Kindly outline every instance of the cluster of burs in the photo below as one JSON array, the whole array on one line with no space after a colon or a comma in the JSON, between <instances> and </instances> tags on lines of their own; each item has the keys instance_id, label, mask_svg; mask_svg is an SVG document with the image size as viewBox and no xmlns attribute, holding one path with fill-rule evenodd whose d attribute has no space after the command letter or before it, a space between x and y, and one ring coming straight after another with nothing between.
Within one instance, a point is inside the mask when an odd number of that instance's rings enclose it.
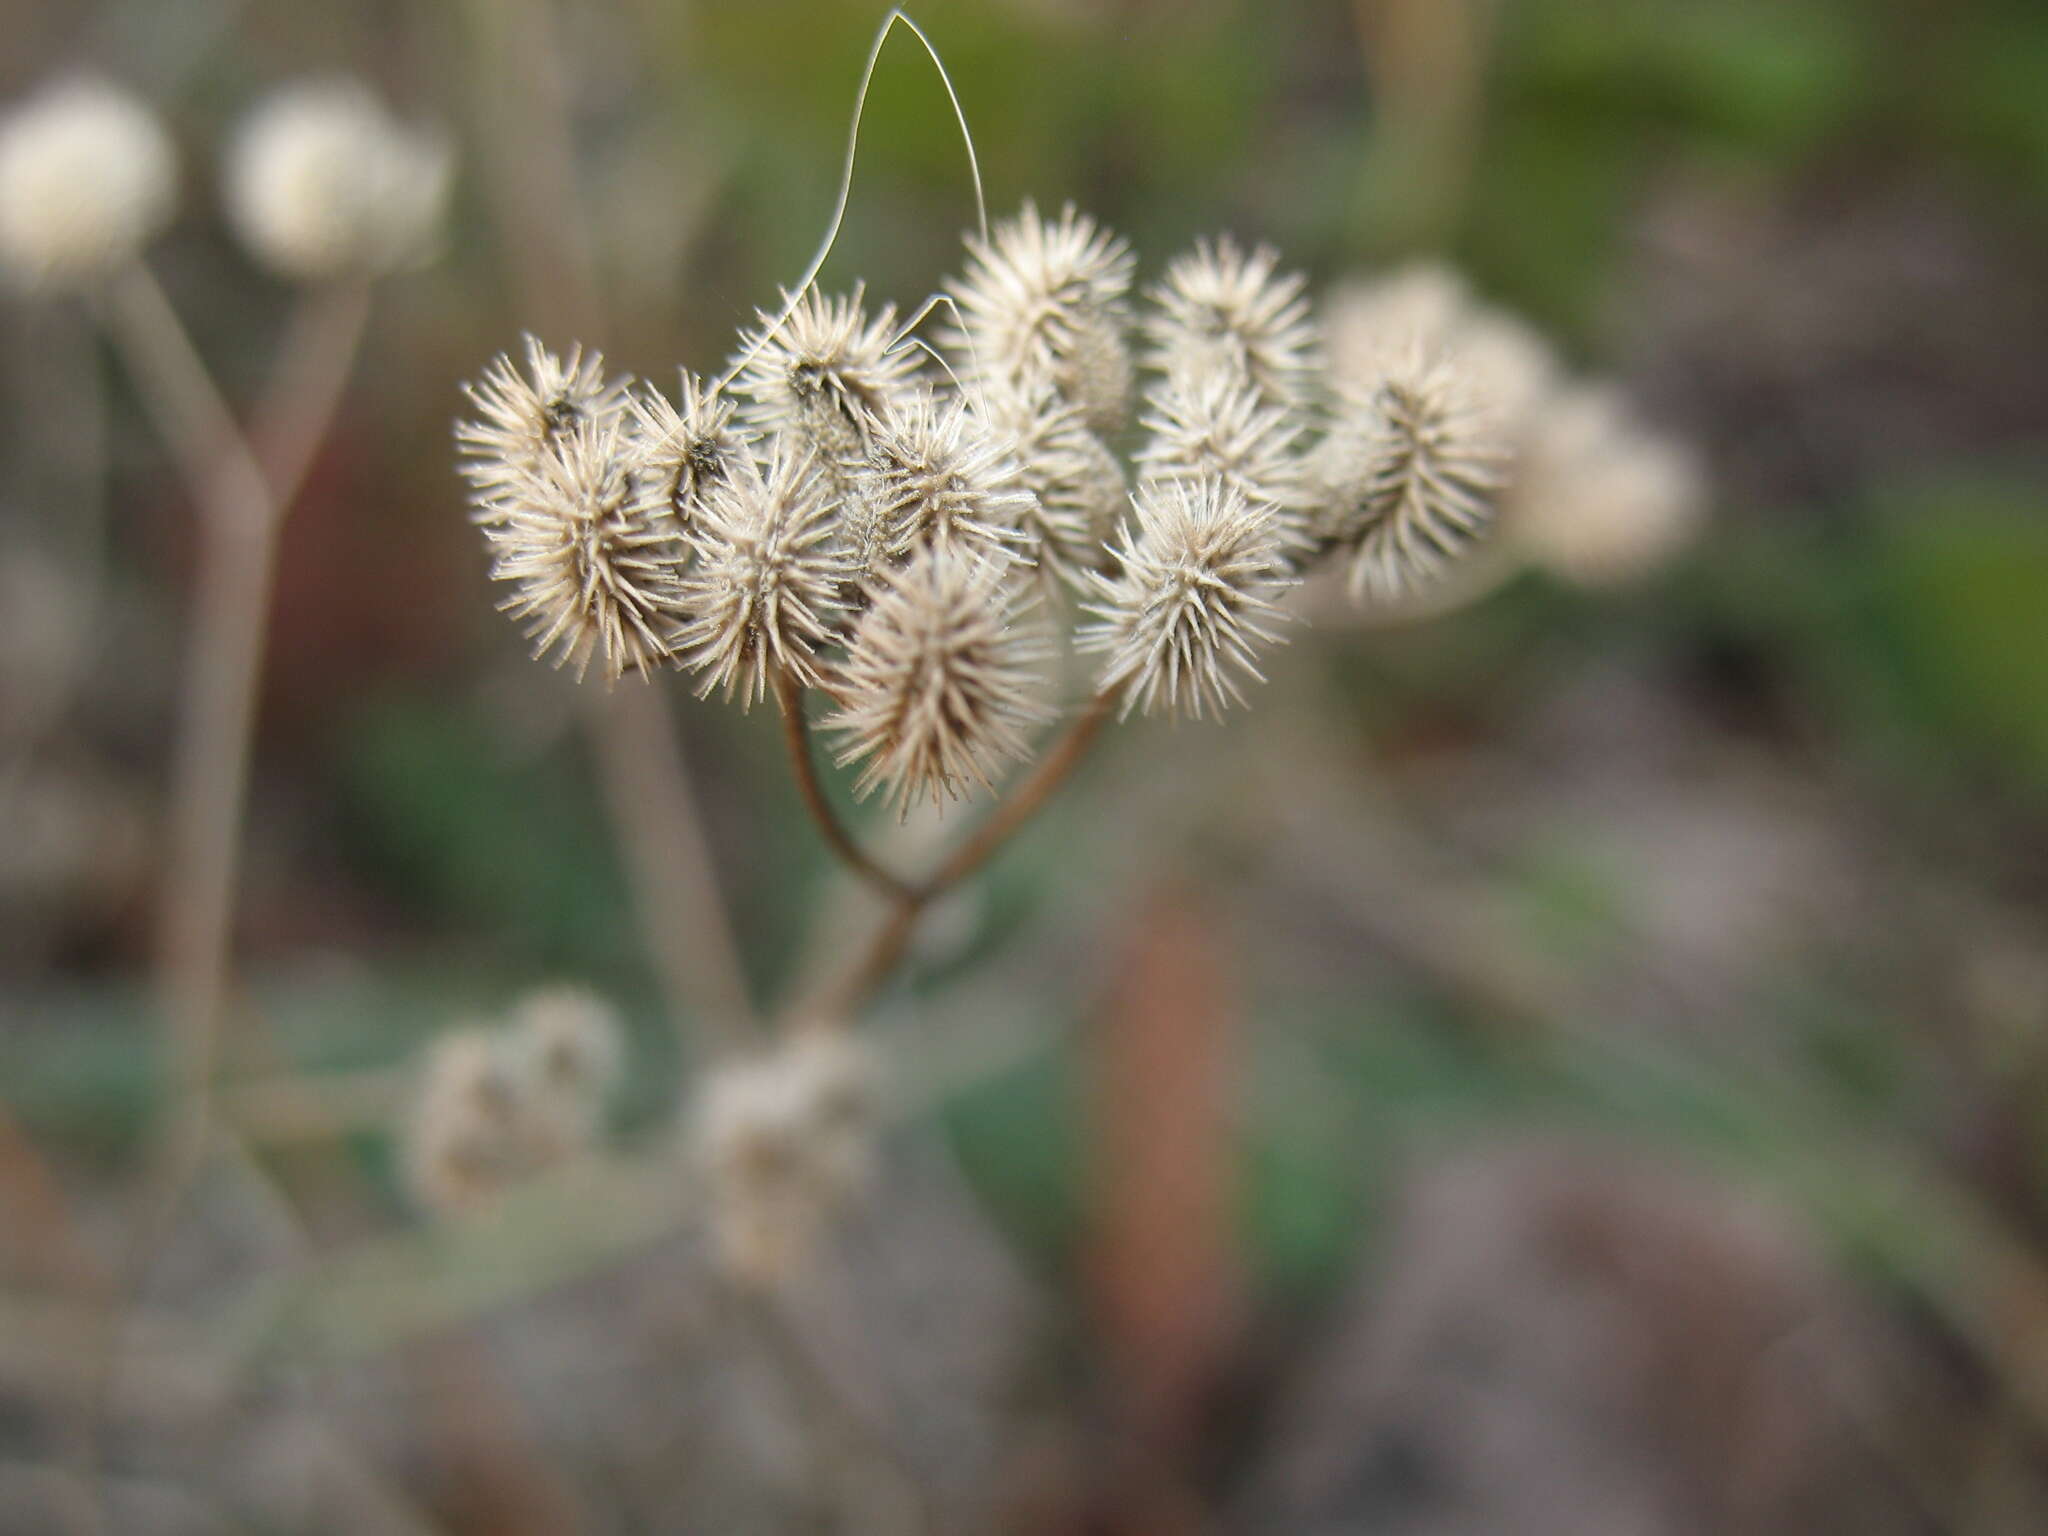
<instances>
[{"instance_id":1,"label":"cluster of burs","mask_svg":"<svg viewBox=\"0 0 2048 1536\"><path fill-rule=\"evenodd\" d=\"M804 286L746 335L717 382L684 373L676 398L607 375L600 357L528 343L523 366L500 356L474 386L456 440L508 611L528 625L538 651L612 679L672 666L697 674L700 691L800 708L805 689L824 694L843 762L902 809L988 787L1052 712L1047 661L1064 626L1078 651L1098 657L1093 690L1125 711L1201 717L1242 701L1297 584L1328 579L1366 609L1394 609L1511 549L1588 581L1633 574L1678 542L1697 514L1698 482L1684 453L1638 428L1608 391L1564 383L1549 347L1514 319L1474 303L1449 276L1426 268L1334 293L1318 325L1301 276L1283 271L1277 253L1219 238L1180 256L1134 305L1135 262L1127 244L1071 208L1050 219L1030 206L968 245L963 273L904 324L893 306Z\"/></svg>"}]
</instances>

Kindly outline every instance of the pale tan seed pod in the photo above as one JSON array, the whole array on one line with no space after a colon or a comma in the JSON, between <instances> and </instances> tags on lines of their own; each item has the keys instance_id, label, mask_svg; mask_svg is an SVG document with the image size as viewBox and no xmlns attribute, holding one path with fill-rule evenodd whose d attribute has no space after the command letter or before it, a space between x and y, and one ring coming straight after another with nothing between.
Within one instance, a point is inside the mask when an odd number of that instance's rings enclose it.
<instances>
[{"instance_id":1,"label":"pale tan seed pod","mask_svg":"<svg viewBox=\"0 0 2048 1536\"><path fill-rule=\"evenodd\" d=\"M777 315L761 313L759 329L743 335L739 357L746 360L734 386L741 401L742 424L758 435L784 434L811 451L829 480L856 474L866 458L873 432L918 382L919 353L896 342L896 314L890 304L871 317L863 306L864 288L857 284L851 294L828 297L811 288L778 326Z\"/></svg>"},{"instance_id":2,"label":"pale tan seed pod","mask_svg":"<svg viewBox=\"0 0 2048 1536\"><path fill-rule=\"evenodd\" d=\"M1390 358L1415 350L1440 358L1457 371L1475 397L1486 402L1507 435L1518 438L1560 381L1561 368L1553 348L1533 328L1512 314L1477 299L1457 273L1438 263L1417 263L1383 277L1350 279L1336 285L1323 302L1323 332L1333 395L1373 388Z\"/></svg>"},{"instance_id":3,"label":"pale tan seed pod","mask_svg":"<svg viewBox=\"0 0 2048 1536\"><path fill-rule=\"evenodd\" d=\"M280 89L251 112L237 131L224 165L224 196L232 227L258 261L289 281L316 283L351 277L374 277L423 260L432 250L446 202L454 163L447 141L399 123L361 82L339 79L304 82Z\"/></svg>"},{"instance_id":4,"label":"pale tan seed pod","mask_svg":"<svg viewBox=\"0 0 2048 1536\"><path fill-rule=\"evenodd\" d=\"M1119 568L1114 576L1094 578L1098 599L1088 606L1094 620L1080 633L1082 649L1106 652L1097 688L1122 691L1122 715L1133 709L1196 719L1243 701L1242 680L1264 681L1256 660L1258 649L1280 640L1278 600L1295 581L1285 567L1269 507L1253 504L1232 486L1213 478L1143 482L1133 499L1134 519L1124 523L1117 551Z\"/></svg>"},{"instance_id":5,"label":"pale tan seed pod","mask_svg":"<svg viewBox=\"0 0 2048 1536\"><path fill-rule=\"evenodd\" d=\"M715 1264L729 1282L749 1290L776 1290L788 1283L807 1261L828 1211L811 1164L811 1106L778 1055L727 1062L707 1073L697 1087L690 1124L693 1152L704 1179Z\"/></svg>"},{"instance_id":6,"label":"pale tan seed pod","mask_svg":"<svg viewBox=\"0 0 2048 1536\"><path fill-rule=\"evenodd\" d=\"M168 224L176 206L176 161L170 139L148 107L127 92L96 78L76 78L49 86L0 117L0 270L30 293L57 293L84 288L110 277L129 262Z\"/></svg>"},{"instance_id":7,"label":"pale tan seed pod","mask_svg":"<svg viewBox=\"0 0 2048 1536\"><path fill-rule=\"evenodd\" d=\"M1213 368L1201 375L1170 373L1148 393L1149 409L1143 421L1149 435L1138 455L1138 468L1144 479L1198 482L1214 479L1270 513L1273 532L1282 554L1291 559L1306 553L1315 544L1307 523L1311 496L1300 446L1301 416L1292 408L1271 404L1259 390L1229 369Z\"/></svg>"},{"instance_id":8,"label":"pale tan seed pod","mask_svg":"<svg viewBox=\"0 0 2048 1536\"><path fill-rule=\"evenodd\" d=\"M435 1041L422 1068L417 1093L402 1137L402 1159L408 1184L417 1202L440 1215L472 1210L490 1201L530 1171L518 1125L520 1112L517 1078L508 1068L496 1037L486 1029L472 1027L448 1031Z\"/></svg>"},{"instance_id":9,"label":"pale tan seed pod","mask_svg":"<svg viewBox=\"0 0 2048 1536\"><path fill-rule=\"evenodd\" d=\"M1284 407L1305 399L1315 378L1317 342L1301 273L1279 273L1279 253L1264 244L1247 253L1228 234L1211 241L1205 239L1170 264L1163 281L1150 290L1155 307L1143 324L1149 341L1148 366L1183 384L1198 384L1219 376L1250 392L1263 403Z\"/></svg>"},{"instance_id":10,"label":"pale tan seed pod","mask_svg":"<svg viewBox=\"0 0 2048 1536\"><path fill-rule=\"evenodd\" d=\"M1349 564L1348 585L1354 602L1401 600L1441 577L1493 524L1498 493L1514 455L1495 415L1473 398L1453 366L1411 348L1388 363L1374 388L1343 396L1316 459L1316 494L1325 538Z\"/></svg>"},{"instance_id":11,"label":"pale tan seed pod","mask_svg":"<svg viewBox=\"0 0 2048 1536\"><path fill-rule=\"evenodd\" d=\"M479 520L494 558L491 576L514 587L500 608L524 623L537 656L552 653L557 666L573 666L579 681L595 659L608 683L669 661L684 610L680 576L687 549L666 521L649 522L636 501L630 460L617 417L585 423L540 459L529 485L485 507Z\"/></svg>"},{"instance_id":12,"label":"pale tan seed pod","mask_svg":"<svg viewBox=\"0 0 2048 1536\"><path fill-rule=\"evenodd\" d=\"M1046 578L1059 580L1075 590L1086 590L1086 573L1106 568L1109 539L1128 500L1128 484L1121 463L1099 436L1090 430L1079 407L1065 401L1045 382L1031 389L995 389L976 400L975 409L1007 444L1017 463L1020 482L1034 499L1022 522L1035 547L1038 571Z\"/></svg>"},{"instance_id":13,"label":"pale tan seed pod","mask_svg":"<svg viewBox=\"0 0 2048 1536\"><path fill-rule=\"evenodd\" d=\"M632 420L629 443L634 465L636 513L651 525L667 524L680 541L693 534L710 491L726 482L740 460L751 454L750 438L735 422L733 404L684 370L676 403L651 387L628 397Z\"/></svg>"},{"instance_id":14,"label":"pale tan seed pod","mask_svg":"<svg viewBox=\"0 0 2048 1536\"><path fill-rule=\"evenodd\" d=\"M971 391L1026 390L1043 383L1080 410L1091 430L1114 434L1127 419L1132 377L1127 296L1135 263L1127 245L1068 204L1057 221L1046 220L1028 200L1016 218L998 225L990 238L969 237L965 274L947 283L959 317L942 338L952 353L956 371Z\"/></svg>"},{"instance_id":15,"label":"pale tan seed pod","mask_svg":"<svg viewBox=\"0 0 2048 1536\"><path fill-rule=\"evenodd\" d=\"M508 1016L507 1054L536 1140L548 1145L550 1156L564 1159L587 1152L598 1140L608 1102L620 1081L623 1062L623 1037L618 1014L607 1002L585 988L551 987L522 998Z\"/></svg>"},{"instance_id":16,"label":"pale tan seed pod","mask_svg":"<svg viewBox=\"0 0 2048 1536\"><path fill-rule=\"evenodd\" d=\"M524 338L525 369L502 353L487 366L479 381L462 387L476 415L456 423L455 434L461 472L470 485L480 518L487 521L501 505L533 499L548 460L559 456L559 447L586 425L602 426L618 418L624 408L628 380L606 377L601 353L586 353L580 345L559 356L530 334Z\"/></svg>"},{"instance_id":17,"label":"pale tan seed pod","mask_svg":"<svg viewBox=\"0 0 2048 1536\"><path fill-rule=\"evenodd\" d=\"M861 797L885 787L890 803L904 815L914 804L964 798L976 785L989 789L1003 764L1029 756L1028 730L1051 717L1039 699L1041 646L1022 629L1017 592L1004 565L977 559L955 548L921 549L906 566L886 573L866 612L855 623L832 688L842 708L826 722L843 737L839 763L865 762L854 791Z\"/></svg>"},{"instance_id":18,"label":"pale tan seed pod","mask_svg":"<svg viewBox=\"0 0 2048 1536\"><path fill-rule=\"evenodd\" d=\"M683 664L700 674L699 697L716 690L747 707L767 694L776 668L806 688L821 684L818 652L830 643L851 568L835 537L835 509L826 501L825 486L811 455L785 438L776 438L765 470L751 455L740 455L726 478L707 496L692 540L696 561L683 581L683 599L691 618L676 640Z\"/></svg>"},{"instance_id":19,"label":"pale tan seed pod","mask_svg":"<svg viewBox=\"0 0 2048 1536\"><path fill-rule=\"evenodd\" d=\"M883 561L899 564L926 547L951 550L999 564L1015 559L1029 561L1034 553L1024 524L1033 509L1031 493L1023 487L1007 444L959 398L942 399L930 390L918 390L874 432L868 458L872 523L856 558L863 579L873 574Z\"/></svg>"},{"instance_id":20,"label":"pale tan seed pod","mask_svg":"<svg viewBox=\"0 0 2048 1536\"><path fill-rule=\"evenodd\" d=\"M1695 456L1681 445L1642 426L1612 389L1583 385L1555 396L1538 415L1502 510L1502 535L1529 560L1573 584L1596 588L1625 585L1646 578L1674 557L1695 535L1705 516L1706 484Z\"/></svg>"},{"instance_id":21,"label":"pale tan seed pod","mask_svg":"<svg viewBox=\"0 0 2048 1536\"><path fill-rule=\"evenodd\" d=\"M848 1029L812 1025L796 1033L779 1050L778 1057L806 1128L806 1159L822 1199L836 1205L864 1196L874 1182L883 1090L881 1069L872 1051Z\"/></svg>"}]
</instances>

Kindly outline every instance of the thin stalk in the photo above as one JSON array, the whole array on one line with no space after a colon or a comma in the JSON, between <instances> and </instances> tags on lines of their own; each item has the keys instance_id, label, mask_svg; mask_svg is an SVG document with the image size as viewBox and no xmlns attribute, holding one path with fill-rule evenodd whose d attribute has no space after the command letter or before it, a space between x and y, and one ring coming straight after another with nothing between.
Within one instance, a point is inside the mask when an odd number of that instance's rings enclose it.
<instances>
[{"instance_id":1,"label":"thin stalk","mask_svg":"<svg viewBox=\"0 0 2048 1536\"><path fill-rule=\"evenodd\" d=\"M112 1382L121 1312L146 1283L150 1265L205 1158L211 1136L222 1016L225 1010L243 817L266 630L286 485L295 490L332 416L362 332L362 301L350 295L298 327L278 376L291 387L271 400L279 458L275 482L267 475L162 290L144 267L136 264L110 286L102 319L177 462L201 518L199 566L192 635L179 698L170 791L170 855L158 917L157 987L168 1025L170 1085L137 1218L88 1366L72 1455L90 1489L100 1422Z\"/></svg>"},{"instance_id":2,"label":"thin stalk","mask_svg":"<svg viewBox=\"0 0 2048 1536\"><path fill-rule=\"evenodd\" d=\"M659 973L676 1023L691 1015L704 1020L720 1046L741 1046L756 1022L756 1013L696 802L687 765L662 695L651 687L626 687L594 701L589 731L612 820L622 833L619 839L648 953Z\"/></svg>"},{"instance_id":3,"label":"thin stalk","mask_svg":"<svg viewBox=\"0 0 2048 1536\"><path fill-rule=\"evenodd\" d=\"M831 806L818 775L809 728L804 713L802 688L785 669L774 668L774 686L781 713L784 737L797 784L806 808L830 848L849 869L901 905L915 906L924 900L917 887L875 861L852 836Z\"/></svg>"},{"instance_id":4,"label":"thin stalk","mask_svg":"<svg viewBox=\"0 0 2048 1536\"><path fill-rule=\"evenodd\" d=\"M908 946L924 908L979 870L1041 809L1085 757L1116 706L1115 691L1095 694L1024 780L963 843L945 858L927 880L909 889L845 972L791 1014L793 1027L809 1022L844 1023L862 1009L894 972Z\"/></svg>"}]
</instances>

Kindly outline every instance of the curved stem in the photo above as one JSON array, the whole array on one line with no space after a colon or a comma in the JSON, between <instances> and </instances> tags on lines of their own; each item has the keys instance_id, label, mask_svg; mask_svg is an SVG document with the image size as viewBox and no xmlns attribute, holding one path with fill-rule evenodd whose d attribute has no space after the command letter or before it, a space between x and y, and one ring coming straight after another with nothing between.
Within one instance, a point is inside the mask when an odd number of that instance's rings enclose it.
<instances>
[{"instance_id":1,"label":"curved stem","mask_svg":"<svg viewBox=\"0 0 2048 1536\"><path fill-rule=\"evenodd\" d=\"M782 668L774 668L774 685L781 714L786 746L804 804L828 845L848 868L900 904L915 905L923 899L918 888L878 863L857 843L831 806L818 776L809 727L804 714L801 686Z\"/></svg>"},{"instance_id":2,"label":"curved stem","mask_svg":"<svg viewBox=\"0 0 2048 1536\"><path fill-rule=\"evenodd\" d=\"M981 869L1044 805L1084 759L1115 707L1117 695L1114 690L1094 695L1015 791L920 884L906 888L894 909L847 971L792 1013L792 1026L813 1020L844 1021L864 1006L895 970L911 940L920 915L930 903Z\"/></svg>"}]
</instances>

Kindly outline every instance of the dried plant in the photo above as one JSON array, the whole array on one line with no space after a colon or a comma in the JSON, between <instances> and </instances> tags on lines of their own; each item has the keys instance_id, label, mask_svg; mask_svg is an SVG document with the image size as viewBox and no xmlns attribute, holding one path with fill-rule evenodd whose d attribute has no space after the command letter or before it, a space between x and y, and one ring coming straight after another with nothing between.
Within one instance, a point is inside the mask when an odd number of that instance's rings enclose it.
<instances>
[{"instance_id":1,"label":"dried plant","mask_svg":"<svg viewBox=\"0 0 2048 1536\"><path fill-rule=\"evenodd\" d=\"M1233 486L1214 478L1149 482L1140 489L1117 548L1118 574L1096 579L1095 623L1083 632L1082 647L1108 652L1098 683L1103 694L1122 693L1125 714L1133 708L1197 718L1243 701L1242 680L1264 681L1255 661L1257 649L1277 639L1278 599L1293 582L1285 567L1271 509L1249 501Z\"/></svg>"},{"instance_id":2,"label":"dried plant","mask_svg":"<svg viewBox=\"0 0 2048 1536\"><path fill-rule=\"evenodd\" d=\"M842 707L827 723L845 738L840 763L866 763L854 791L861 797L884 785L900 812L925 799L935 804L962 797L973 787L993 788L993 775L1001 764L1029 756L1028 730L1052 717L1038 699L1037 649L1019 627L1017 594L1004 559L989 560L942 543L921 550L906 567L888 574L854 627L832 687Z\"/></svg>"}]
</instances>

